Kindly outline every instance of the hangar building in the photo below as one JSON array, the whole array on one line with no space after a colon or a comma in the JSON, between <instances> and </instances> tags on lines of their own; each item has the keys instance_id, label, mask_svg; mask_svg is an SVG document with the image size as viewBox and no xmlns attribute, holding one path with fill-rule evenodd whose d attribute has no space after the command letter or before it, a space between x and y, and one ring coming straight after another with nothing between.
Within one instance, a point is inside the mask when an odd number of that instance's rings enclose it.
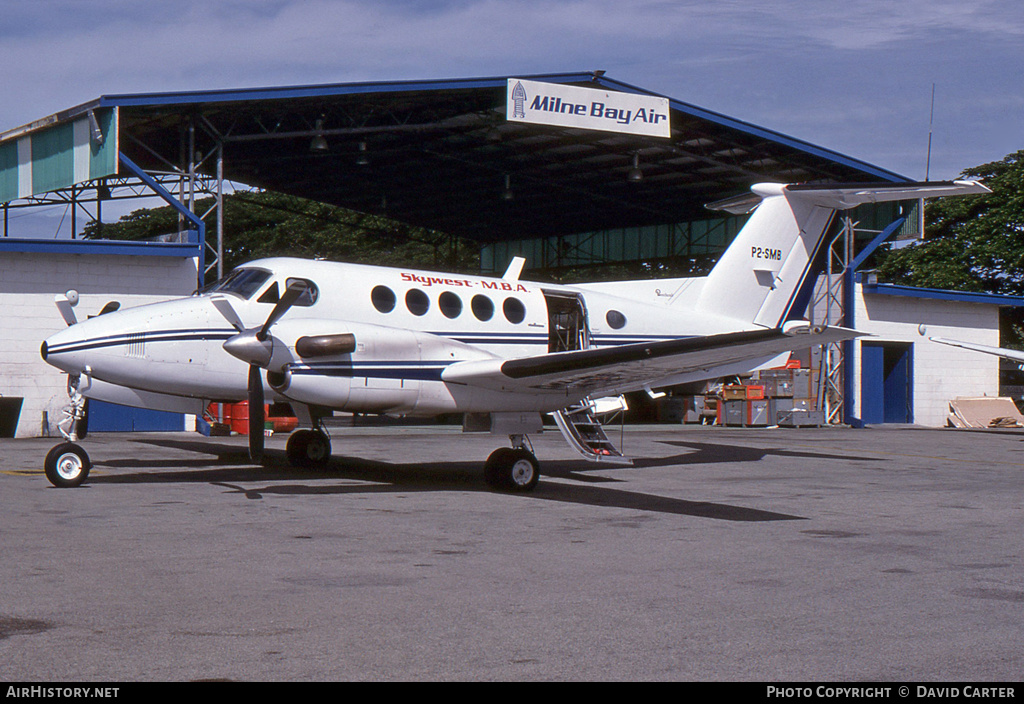
<instances>
[{"instance_id":1,"label":"hangar building","mask_svg":"<svg viewBox=\"0 0 1024 704\"><path fill-rule=\"evenodd\" d=\"M526 278L579 269L599 275L603 266L618 265L637 271L704 271L738 230L743 218L709 213L704 204L743 193L759 181L836 183L905 182L905 177L831 150L615 80L599 71L525 76L108 95L0 134L0 201L3 205L3 312L5 366L0 367L0 394L25 398L18 436L45 432L63 402L34 378L59 375L37 358L40 338L64 324L55 311L32 307L33 328L12 312L24 307L29 295L45 298L80 287L83 313L98 313L98 302L116 296L121 303L187 293L223 272L223 191L227 182L300 196L481 243L483 273L500 272L516 254L528 258ZM156 194L179 212L181 239L195 242L159 249L140 243L102 260L102 241L78 242L81 221L101 220L105 203ZM911 202L859 208L850 213L838 242L848 253L887 228L894 236L913 237L920 229L920 207ZM20 209L59 204L69 208L72 243L37 252L12 229L10 215ZM667 119L638 119L600 108L601 125L566 122L571 96L587 90L591 106L623 93L661 105ZM212 195L218 205L206 212L194 212L200 195ZM542 119L522 119L517 101L538 109ZM97 272L86 280L73 266L87 259ZM159 262L149 276L130 274L136 264Z\"/></svg>"}]
</instances>

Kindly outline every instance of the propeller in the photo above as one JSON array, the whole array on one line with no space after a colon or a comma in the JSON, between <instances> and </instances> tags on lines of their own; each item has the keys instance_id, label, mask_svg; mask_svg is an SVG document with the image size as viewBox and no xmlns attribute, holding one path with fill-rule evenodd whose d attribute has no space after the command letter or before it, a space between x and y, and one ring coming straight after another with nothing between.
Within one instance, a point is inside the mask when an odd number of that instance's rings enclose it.
<instances>
[{"instance_id":1,"label":"propeller","mask_svg":"<svg viewBox=\"0 0 1024 704\"><path fill-rule=\"evenodd\" d=\"M270 335L270 329L308 289L308 283L302 280L292 280L263 325L259 328L244 329L239 318L225 298L213 298L213 305L240 332L225 341L222 346L227 352L249 364L248 378L247 382L249 413L248 425L250 458L255 462L261 461L264 448L264 424L265 420L262 369L267 368L271 362L273 351L273 339Z\"/></svg>"},{"instance_id":2,"label":"propeller","mask_svg":"<svg viewBox=\"0 0 1024 704\"><path fill-rule=\"evenodd\" d=\"M255 462L261 462L264 450L264 397L261 370L259 366L250 365L248 375L248 409L249 413L248 422L249 452L251 460Z\"/></svg>"}]
</instances>

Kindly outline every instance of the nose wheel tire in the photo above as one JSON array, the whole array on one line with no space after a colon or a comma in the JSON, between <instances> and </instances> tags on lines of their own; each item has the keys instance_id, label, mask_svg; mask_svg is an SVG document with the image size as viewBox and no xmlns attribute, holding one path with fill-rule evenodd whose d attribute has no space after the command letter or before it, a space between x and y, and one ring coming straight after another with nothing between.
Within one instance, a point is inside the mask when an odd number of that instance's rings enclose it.
<instances>
[{"instance_id":1,"label":"nose wheel tire","mask_svg":"<svg viewBox=\"0 0 1024 704\"><path fill-rule=\"evenodd\" d=\"M81 447L74 443L67 442L56 446L49 451L44 462L44 469L46 477L55 487L66 488L76 487L82 484L88 476L91 465L88 455Z\"/></svg>"},{"instance_id":2,"label":"nose wheel tire","mask_svg":"<svg viewBox=\"0 0 1024 704\"><path fill-rule=\"evenodd\" d=\"M331 446L330 439L325 433L315 430L304 429L296 431L289 437L286 448L286 455L289 462L294 466L310 468L317 468L325 466L329 463L331 455Z\"/></svg>"},{"instance_id":3,"label":"nose wheel tire","mask_svg":"<svg viewBox=\"0 0 1024 704\"><path fill-rule=\"evenodd\" d=\"M525 449L517 448L500 448L490 455L485 465L485 479L490 486L497 489L519 492L529 492L535 488L539 480L539 463L534 455Z\"/></svg>"}]
</instances>

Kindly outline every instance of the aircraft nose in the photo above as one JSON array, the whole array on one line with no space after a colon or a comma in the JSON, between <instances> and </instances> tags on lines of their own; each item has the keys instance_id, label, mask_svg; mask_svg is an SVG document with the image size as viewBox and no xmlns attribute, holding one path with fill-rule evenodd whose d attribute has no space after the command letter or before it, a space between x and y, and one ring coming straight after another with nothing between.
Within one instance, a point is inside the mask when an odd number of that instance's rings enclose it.
<instances>
[{"instance_id":1,"label":"aircraft nose","mask_svg":"<svg viewBox=\"0 0 1024 704\"><path fill-rule=\"evenodd\" d=\"M41 358L49 364L69 373L80 372L85 363L81 358L83 338L76 328L84 323L79 323L77 326L66 328L48 337L41 343L40 352Z\"/></svg>"}]
</instances>

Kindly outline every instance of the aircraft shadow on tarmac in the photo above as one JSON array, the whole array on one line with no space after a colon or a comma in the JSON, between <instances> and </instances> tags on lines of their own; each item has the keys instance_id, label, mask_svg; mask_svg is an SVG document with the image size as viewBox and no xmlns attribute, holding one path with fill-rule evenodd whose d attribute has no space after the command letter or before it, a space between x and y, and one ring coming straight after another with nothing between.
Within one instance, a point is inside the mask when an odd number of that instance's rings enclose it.
<instances>
[{"instance_id":1,"label":"aircraft shadow on tarmac","mask_svg":"<svg viewBox=\"0 0 1024 704\"><path fill-rule=\"evenodd\" d=\"M686 464L754 462L769 456L815 459L878 461L873 457L859 457L848 454L832 454L821 452L805 451L760 447L749 447L731 444L705 443L689 441L658 441L662 444L678 447L688 448L694 451L683 456ZM646 460L638 460L633 463L638 466L647 466L642 463ZM659 458L655 458L654 462L659 462Z\"/></svg>"},{"instance_id":2,"label":"aircraft shadow on tarmac","mask_svg":"<svg viewBox=\"0 0 1024 704\"><path fill-rule=\"evenodd\" d=\"M206 457L161 460L113 459L96 462L97 468L109 467L124 470L114 474L96 473L90 476L89 484L186 483L206 483L227 488L252 500L262 499L266 495L339 495L384 492L437 491L493 491L483 482L482 461L415 463L392 463L335 455L327 467L315 470L290 467L282 451L266 450L263 465L256 465L249 459L246 448L240 445L199 440L145 439L141 443L201 453ZM508 496L613 508L623 508L741 522L804 520L803 517L719 503L692 501L613 488L607 484L623 481L615 478L589 476L586 471L645 468L719 461L755 461L767 454L795 454L781 451L695 443L667 443L681 445L697 451L669 456L636 459L631 467L597 466L577 460L545 461L542 475L576 480L582 483L574 485L542 481L530 494ZM253 482L265 483L261 488L242 486ZM353 484L337 484L338 479L353 480ZM801 456L822 457L811 453L794 453Z\"/></svg>"}]
</instances>

